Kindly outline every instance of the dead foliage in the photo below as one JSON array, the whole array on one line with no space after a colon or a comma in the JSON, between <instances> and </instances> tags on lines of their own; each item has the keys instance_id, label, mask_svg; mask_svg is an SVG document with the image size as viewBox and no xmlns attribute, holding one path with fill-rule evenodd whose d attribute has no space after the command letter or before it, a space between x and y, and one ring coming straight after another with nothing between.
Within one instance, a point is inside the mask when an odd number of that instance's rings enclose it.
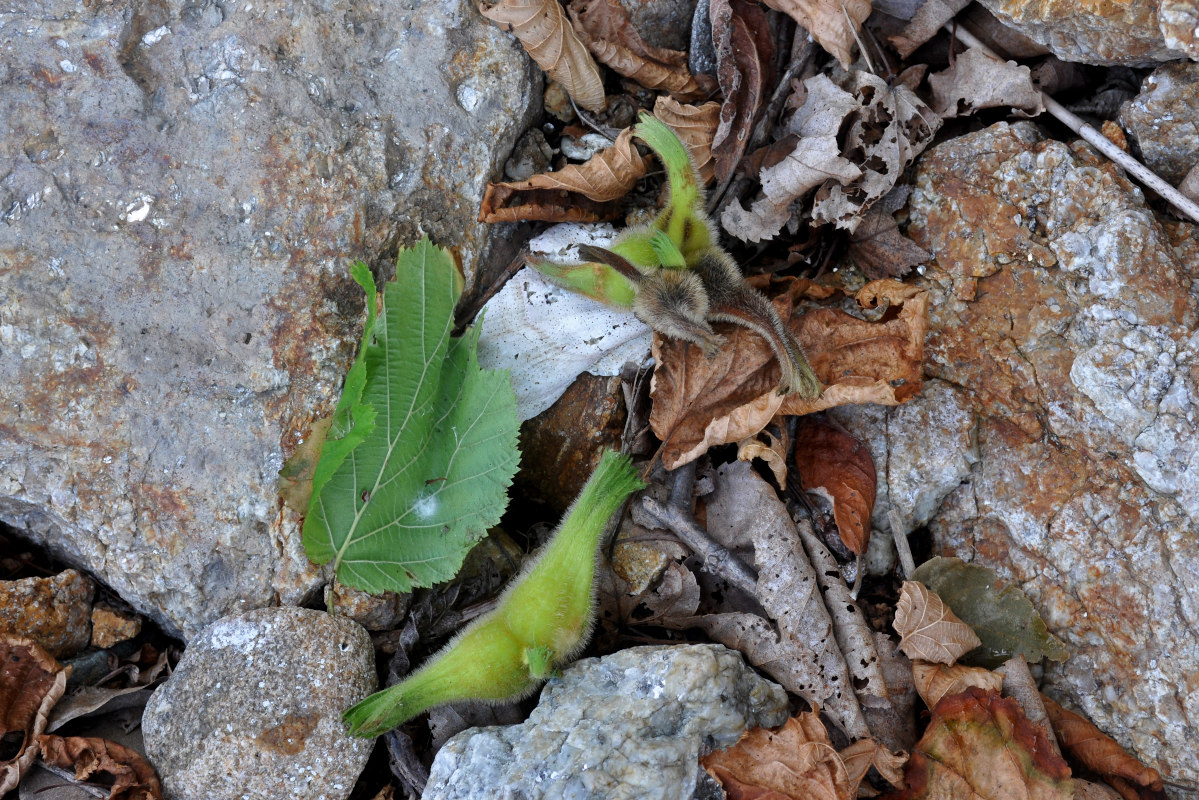
<instances>
[{"instance_id":1,"label":"dead foliage","mask_svg":"<svg viewBox=\"0 0 1199 800\"><path fill-rule=\"evenodd\" d=\"M0 639L0 721L4 725L0 735L12 754L0 763L0 794L14 789L38 755L37 738L45 728L50 710L65 691L68 670L59 665L56 660L32 640L16 637L6 636Z\"/></svg>"},{"instance_id":2,"label":"dead foliage","mask_svg":"<svg viewBox=\"0 0 1199 800\"><path fill-rule=\"evenodd\" d=\"M870 520L876 493L876 475L873 459L868 448L834 421L820 415L808 415L800 418L796 432L795 463L800 484L805 492L821 494L831 503L835 520L841 540L850 551L856 554L864 553L870 536Z\"/></svg>"},{"instance_id":3,"label":"dead foliage","mask_svg":"<svg viewBox=\"0 0 1199 800\"><path fill-rule=\"evenodd\" d=\"M107 787L107 800L162 800L162 788L154 769L140 754L122 745L104 739L88 737L62 737L54 735L43 735L38 738L43 761L52 766L72 770L76 781Z\"/></svg>"}]
</instances>

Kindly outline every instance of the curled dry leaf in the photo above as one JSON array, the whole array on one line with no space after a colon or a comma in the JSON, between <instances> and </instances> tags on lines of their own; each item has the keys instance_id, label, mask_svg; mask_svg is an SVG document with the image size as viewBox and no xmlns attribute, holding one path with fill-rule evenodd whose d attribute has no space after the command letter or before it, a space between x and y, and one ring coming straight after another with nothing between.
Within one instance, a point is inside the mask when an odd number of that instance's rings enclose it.
<instances>
[{"instance_id":1,"label":"curled dry leaf","mask_svg":"<svg viewBox=\"0 0 1199 800\"><path fill-rule=\"evenodd\" d=\"M81 737L61 737L54 735L44 735L39 737L42 758L46 763L60 768L73 770L76 781L88 781L110 787L107 800L162 800L162 788L153 767L137 752L120 744L99 738Z\"/></svg>"},{"instance_id":2,"label":"curled dry leaf","mask_svg":"<svg viewBox=\"0 0 1199 800\"><path fill-rule=\"evenodd\" d=\"M853 60L852 51L863 22L870 15L872 8L870 0L765 0L767 5L789 16L810 33L815 41L836 58L843 68L848 69Z\"/></svg>"},{"instance_id":3,"label":"curled dry leaf","mask_svg":"<svg viewBox=\"0 0 1199 800\"><path fill-rule=\"evenodd\" d=\"M896 608L894 627L901 637L900 647L909 658L944 664L954 663L958 658L981 644L980 640L971 628L955 616L936 594L917 581L904 581Z\"/></svg>"},{"instance_id":4,"label":"curled dry leaf","mask_svg":"<svg viewBox=\"0 0 1199 800\"><path fill-rule=\"evenodd\" d=\"M855 554L865 553L869 537L871 516L876 496L876 471L869 448L833 420L820 415L807 415L799 419L796 432L795 463L800 484L805 491L822 494L831 501L834 517L842 542Z\"/></svg>"},{"instance_id":5,"label":"curled dry leaf","mask_svg":"<svg viewBox=\"0 0 1199 800\"><path fill-rule=\"evenodd\" d=\"M657 98L653 110L654 115L674 131L687 148L705 184L710 184L715 178L715 167L712 154L712 143L720 118L721 105L716 102L709 102L698 106L684 104L664 95Z\"/></svg>"},{"instance_id":6,"label":"curled dry leaf","mask_svg":"<svg viewBox=\"0 0 1199 800\"><path fill-rule=\"evenodd\" d=\"M790 451L790 439L785 428L780 426L778 437L769 428L759 432L756 436L747 438L738 443L737 460L744 461L762 460L771 471L778 487L787 487L787 456Z\"/></svg>"},{"instance_id":7,"label":"curled dry leaf","mask_svg":"<svg viewBox=\"0 0 1199 800\"><path fill-rule=\"evenodd\" d=\"M38 754L37 738L45 728L50 710L65 691L68 670L61 666L41 647L30 639L5 636L0 641L0 721L3 725L0 735L5 743L3 758L0 762L0 795L13 790Z\"/></svg>"},{"instance_id":8,"label":"curled dry leaf","mask_svg":"<svg viewBox=\"0 0 1199 800\"><path fill-rule=\"evenodd\" d=\"M892 281L868 283L856 296L863 308L888 302L898 313L887 312L879 322L868 322L837 309L821 308L804 313L796 304L803 296L827 296L829 292L808 282L788 278L773 299L776 310L803 347L814 370L826 388L817 400L803 400L793 394L784 398L776 392L781 370L768 344L756 334L743 328L717 324L716 328L728 341L711 360L695 345L655 334L653 348L656 364L652 387L651 427L662 443L662 462L669 470L698 458L711 446L741 441L761 431L777 413L801 415L841 405L868 402L896 406L919 391L928 302L928 294Z\"/></svg>"},{"instance_id":9,"label":"curled dry leaf","mask_svg":"<svg viewBox=\"0 0 1199 800\"><path fill-rule=\"evenodd\" d=\"M568 213L571 209L571 196L579 195L600 205L624 197L647 172L648 160L639 154L632 140L632 128L625 128L612 144L581 165L570 164L556 172L535 175L524 181L489 184L483 202L480 220L485 222L512 221L506 217L496 218L499 213L516 211L522 208L543 208L547 205L536 201L548 197L561 197L556 203L547 204L550 209L562 205ZM523 206L498 207L514 197L526 197ZM538 215L525 215L517 219L547 219ZM536 199L532 204L527 201L529 197Z\"/></svg>"},{"instance_id":10,"label":"curled dry leaf","mask_svg":"<svg viewBox=\"0 0 1199 800\"><path fill-rule=\"evenodd\" d=\"M540 189L521 192L500 184L489 184L482 202L478 220L485 223L532 221L579 223L593 223L614 220L623 215L617 203L599 203L563 190Z\"/></svg>"},{"instance_id":11,"label":"curled dry leaf","mask_svg":"<svg viewBox=\"0 0 1199 800\"><path fill-rule=\"evenodd\" d=\"M1003 675L982 668L955 664L941 664L924 661L913 661L912 672L916 690L929 708L933 708L945 696L959 693L973 687L998 693L1003 687Z\"/></svg>"},{"instance_id":12,"label":"curled dry leaf","mask_svg":"<svg viewBox=\"0 0 1199 800\"><path fill-rule=\"evenodd\" d=\"M833 748L817 712L806 712L789 719L777 732L762 727L747 731L735 745L702 757L699 763L721 784L730 800L851 800L855 794L849 775L841 758Z\"/></svg>"},{"instance_id":13,"label":"curled dry leaf","mask_svg":"<svg viewBox=\"0 0 1199 800\"><path fill-rule=\"evenodd\" d=\"M903 768L909 759L906 752L893 753L881 743L873 739L863 739L852 743L841 750L839 754L848 772L852 791L850 797L865 796L862 791L865 787L859 788L869 769L873 766L883 778L894 786L899 787L903 780Z\"/></svg>"},{"instance_id":14,"label":"curled dry leaf","mask_svg":"<svg viewBox=\"0 0 1199 800\"><path fill-rule=\"evenodd\" d=\"M1142 797L1164 796L1162 779L1156 770L1145 765L1129 754L1117 743L1082 716L1061 706L1042 694L1041 699L1062 748L1091 771L1107 780L1121 779L1147 791L1137 794Z\"/></svg>"},{"instance_id":15,"label":"curled dry leaf","mask_svg":"<svg viewBox=\"0 0 1199 800\"><path fill-rule=\"evenodd\" d=\"M949 69L929 75L929 83L933 91L933 110L944 118L969 115L981 109L997 107L1009 107L1030 116L1035 116L1045 111L1042 94L1033 84L1029 67L1020 65L1013 61L1003 61L989 55L979 47L972 47L956 57Z\"/></svg>"},{"instance_id":16,"label":"curled dry leaf","mask_svg":"<svg viewBox=\"0 0 1199 800\"><path fill-rule=\"evenodd\" d=\"M687 52L650 46L642 38L634 26L628 12L618 0L573 0L568 9L576 32L595 58L620 74L635 81L648 89L666 91L685 99L694 99L707 95L716 87L709 76L692 76L687 69Z\"/></svg>"},{"instance_id":17,"label":"curled dry leaf","mask_svg":"<svg viewBox=\"0 0 1199 800\"><path fill-rule=\"evenodd\" d=\"M711 149L715 164L715 179L722 183L730 176L745 153L753 126L769 87L773 83L775 47L766 13L760 6L747 0L709 0L713 42L717 59L717 77L724 99L720 113L719 124L714 134Z\"/></svg>"},{"instance_id":18,"label":"curled dry leaf","mask_svg":"<svg viewBox=\"0 0 1199 800\"><path fill-rule=\"evenodd\" d=\"M899 232L893 213L884 207L882 203L876 203L866 214L862 222L851 237L847 254L858 266L868 279L898 278L908 274L912 268L931 259L931 255L908 237Z\"/></svg>"},{"instance_id":19,"label":"curled dry leaf","mask_svg":"<svg viewBox=\"0 0 1199 800\"><path fill-rule=\"evenodd\" d=\"M945 697L933 710L932 717L923 737L914 749L905 774L905 788L893 800L956 800L961 797L976 800L1008 800L1013 797L1034 800L1073 800L1073 787L1069 768L1063 759L1052 751L1042 732L1025 719L1017 701L976 688L969 688L965 692Z\"/></svg>"},{"instance_id":20,"label":"curled dry leaf","mask_svg":"<svg viewBox=\"0 0 1199 800\"><path fill-rule=\"evenodd\" d=\"M590 54L579 40L557 0L501 0L497 4L481 3L478 7L483 16L516 35L531 57L550 77L559 82L581 107L592 111L599 111L605 108L606 102L601 75Z\"/></svg>"},{"instance_id":21,"label":"curled dry leaf","mask_svg":"<svg viewBox=\"0 0 1199 800\"><path fill-rule=\"evenodd\" d=\"M969 4L970 0L925 0L905 27L900 35L889 37L891 43L905 59L921 45L936 35L943 25Z\"/></svg>"}]
</instances>

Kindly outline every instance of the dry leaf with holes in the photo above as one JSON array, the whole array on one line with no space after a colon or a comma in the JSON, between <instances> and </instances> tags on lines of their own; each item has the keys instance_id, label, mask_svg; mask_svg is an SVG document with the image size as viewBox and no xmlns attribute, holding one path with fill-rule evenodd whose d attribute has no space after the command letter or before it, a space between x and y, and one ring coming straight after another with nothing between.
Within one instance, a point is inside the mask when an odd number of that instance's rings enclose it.
<instances>
[{"instance_id":1,"label":"dry leaf with holes","mask_svg":"<svg viewBox=\"0 0 1199 800\"><path fill-rule=\"evenodd\" d=\"M971 687L976 687L987 691L1000 692L1003 685L1003 675L978 667L973 667L956 664L941 664L925 661L913 661L912 672L916 690L929 708L933 707L945 696L959 693Z\"/></svg>"},{"instance_id":2,"label":"dry leaf with holes","mask_svg":"<svg viewBox=\"0 0 1199 800\"><path fill-rule=\"evenodd\" d=\"M745 153L754 124L768 90L774 79L774 65L775 48L766 13L759 5L748 0L710 0L712 38L717 60L717 78L724 97L717 129L714 134L711 148L715 164L716 181L722 183L730 176Z\"/></svg>"},{"instance_id":3,"label":"dry leaf with holes","mask_svg":"<svg viewBox=\"0 0 1199 800\"><path fill-rule=\"evenodd\" d=\"M37 738L45 728L50 710L64 693L69 670L63 667L39 645L29 639L7 636L0 639L0 719L3 723L4 752L0 757L0 795L15 788L38 754Z\"/></svg>"},{"instance_id":4,"label":"dry leaf with holes","mask_svg":"<svg viewBox=\"0 0 1199 800\"><path fill-rule=\"evenodd\" d=\"M1158 771L1143 764L1129 754L1117 743L1082 716L1061 706L1042 694L1042 700L1056 736L1063 750L1079 761L1090 771L1102 777L1118 789L1122 788L1118 782L1126 782L1132 785L1135 797L1156 795L1164 798L1162 780ZM1142 789L1151 794L1143 794L1136 789Z\"/></svg>"},{"instance_id":5,"label":"dry leaf with holes","mask_svg":"<svg viewBox=\"0 0 1199 800\"><path fill-rule=\"evenodd\" d=\"M795 463L800 485L804 491L821 495L831 503L835 520L841 540L850 551L859 555L865 552L869 540L871 515L876 497L876 472L870 449L833 420L822 415L807 415L799 419L795 436Z\"/></svg>"},{"instance_id":6,"label":"dry leaf with holes","mask_svg":"<svg viewBox=\"0 0 1199 800\"><path fill-rule=\"evenodd\" d=\"M137 752L120 744L99 738L45 735L38 737L42 760L51 766L74 771L75 781L92 783L109 787L108 800L162 800L162 788L153 767Z\"/></svg>"},{"instance_id":7,"label":"dry leaf with holes","mask_svg":"<svg viewBox=\"0 0 1199 800\"><path fill-rule=\"evenodd\" d=\"M928 293L891 281L873 282L858 292L857 300L864 309L887 304L893 309L877 322L868 322L837 309L820 308L806 312L797 305L804 296L827 296L829 292L806 281L792 279L776 282L772 303L807 354L813 369L826 388L817 400L801 400L797 395L781 396L776 392L781 370L768 343L748 329L720 324L714 326L728 341L711 360L696 345L655 334L652 346L656 364L651 391L653 406L649 423L662 443L661 458L668 470L697 459L712 446L742 441L763 429L778 414L805 414L855 402L897 405L919 391L928 305Z\"/></svg>"},{"instance_id":8,"label":"dry leaf with holes","mask_svg":"<svg viewBox=\"0 0 1199 800\"><path fill-rule=\"evenodd\" d=\"M698 106L683 104L664 94L656 99L653 110L654 115L674 131L686 147L705 185L711 184L715 176L715 166L712 155L712 143L720 118L721 104L716 102L709 102Z\"/></svg>"},{"instance_id":9,"label":"dry leaf with holes","mask_svg":"<svg viewBox=\"0 0 1199 800\"><path fill-rule=\"evenodd\" d=\"M1030 117L1043 113L1045 109L1041 92L1033 85L1029 67L995 58L977 47L972 47L957 56L953 64L946 70L928 76L933 93L932 109L944 118L968 115L985 108L1006 107Z\"/></svg>"},{"instance_id":10,"label":"dry leaf with holes","mask_svg":"<svg viewBox=\"0 0 1199 800\"><path fill-rule=\"evenodd\" d=\"M806 712L790 719L777 731L764 728L748 730L734 746L708 754L700 759L701 766L721 784L730 800L746 799L773 800L850 800L855 796L848 772L841 758L831 745L827 734L817 712Z\"/></svg>"},{"instance_id":11,"label":"dry leaf with holes","mask_svg":"<svg viewBox=\"0 0 1199 800\"><path fill-rule=\"evenodd\" d=\"M692 76L688 70L686 52L650 46L642 38L634 26L628 12L618 0L573 0L568 9L576 33L596 59L621 75L631 79L648 89L670 92L683 99L694 99L710 94L716 83L708 76Z\"/></svg>"},{"instance_id":12,"label":"dry leaf with holes","mask_svg":"<svg viewBox=\"0 0 1199 800\"><path fill-rule=\"evenodd\" d=\"M905 789L892 800L954 800L968 798L975 800L1009 800L1014 797L1029 800L1073 800L1073 786L1069 768L1063 759L1054 753L1042 731L1026 719L1020 706L1015 700L971 687L961 694L947 696L933 709L931 719L923 737L914 749L905 773Z\"/></svg>"},{"instance_id":13,"label":"dry leaf with holes","mask_svg":"<svg viewBox=\"0 0 1199 800\"><path fill-rule=\"evenodd\" d=\"M575 33L557 0L501 0L497 3L479 3L480 14L516 36L534 61L553 79L559 82L581 107L593 111L602 111L606 105L602 79L593 59Z\"/></svg>"},{"instance_id":14,"label":"dry leaf with holes","mask_svg":"<svg viewBox=\"0 0 1199 800\"><path fill-rule=\"evenodd\" d=\"M971 628L955 616L937 595L917 581L905 581L902 586L893 624L896 631L901 637L900 649L911 658L938 663L949 664L982 643Z\"/></svg>"},{"instance_id":15,"label":"dry leaf with holes","mask_svg":"<svg viewBox=\"0 0 1199 800\"><path fill-rule=\"evenodd\" d=\"M767 5L788 15L812 35L813 39L838 60L842 67L848 69L853 60L852 52L862 24L870 14L872 8L870 0L765 0Z\"/></svg>"}]
</instances>

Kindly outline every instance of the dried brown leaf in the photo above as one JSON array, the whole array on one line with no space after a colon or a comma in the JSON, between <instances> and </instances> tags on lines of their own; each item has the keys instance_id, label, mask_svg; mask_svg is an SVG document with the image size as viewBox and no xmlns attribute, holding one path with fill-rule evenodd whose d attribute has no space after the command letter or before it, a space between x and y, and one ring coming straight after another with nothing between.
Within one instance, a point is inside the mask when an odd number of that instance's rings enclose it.
<instances>
[{"instance_id":1,"label":"dried brown leaf","mask_svg":"<svg viewBox=\"0 0 1199 800\"><path fill-rule=\"evenodd\" d=\"M853 739L870 735L854 693L845 657L838 647L832 621L819 588L818 576L805 554L795 526L775 490L742 461L723 465L717 470L715 491L707 497L707 525L709 536L757 569L756 598L747 604L736 592L723 592L716 612L678 623L687 627L701 627L715 640L744 653L749 661L813 705L821 705L832 720ZM745 612L749 608L765 610L767 617Z\"/></svg>"},{"instance_id":2,"label":"dried brown leaf","mask_svg":"<svg viewBox=\"0 0 1199 800\"><path fill-rule=\"evenodd\" d=\"M972 47L956 57L949 69L929 75L929 83L933 91L933 110L944 118L968 115L985 108L1008 107L1034 117L1045 110L1042 94L1032 83L1030 69L1013 61L1003 61L988 54L980 48Z\"/></svg>"},{"instance_id":3,"label":"dried brown leaf","mask_svg":"<svg viewBox=\"0 0 1199 800\"><path fill-rule=\"evenodd\" d=\"M909 658L950 665L962 655L980 645L981 641L971 628L955 616L936 594L917 581L904 581L896 609L894 627L901 637L900 647Z\"/></svg>"},{"instance_id":4,"label":"dried brown leaf","mask_svg":"<svg viewBox=\"0 0 1199 800\"><path fill-rule=\"evenodd\" d=\"M1017 701L971 687L962 693L947 696L933 709L932 717L923 737L914 750L905 773L905 788L893 800L1008 800L1013 797L1028 800L1072 800L1073 788L1069 767L1050 747L1042 732L1025 719Z\"/></svg>"},{"instance_id":5,"label":"dried brown leaf","mask_svg":"<svg viewBox=\"0 0 1199 800\"><path fill-rule=\"evenodd\" d=\"M1147 798L1156 796L1164 798L1162 780L1158 771L1143 764L1129 754L1117 743L1082 716L1063 707L1048 697L1041 695L1042 701L1060 745L1063 749L1093 772L1107 780L1122 779L1145 791L1137 796Z\"/></svg>"},{"instance_id":6,"label":"dried brown leaf","mask_svg":"<svg viewBox=\"0 0 1199 800\"><path fill-rule=\"evenodd\" d=\"M1003 676L995 672L981 668L955 664L940 664L919 660L912 663L912 673L917 691L928 707L932 708L945 696L960 693L970 687L976 687L988 691L1000 692L1003 685Z\"/></svg>"},{"instance_id":7,"label":"dried brown leaf","mask_svg":"<svg viewBox=\"0 0 1199 800\"><path fill-rule=\"evenodd\" d=\"M557 0L502 0L494 4L483 2L477 7L483 16L516 35L531 57L551 78L559 82L581 107L593 111L602 111L606 104L602 79L590 54L579 40Z\"/></svg>"},{"instance_id":8,"label":"dried brown leaf","mask_svg":"<svg viewBox=\"0 0 1199 800\"><path fill-rule=\"evenodd\" d=\"M795 462L801 487L806 491L823 493L832 503L834 518L842 541L852 553L861 554L865 552L870 532L870 521L876 495L876 471L869 448L834 421L818 415L808 415L800 418L796 432Z\"/></svg>"},{"instance_id":9,"label":"dried brown leaf","mask_svg":"<svg viewBox=\"0 0 1199 800\"><path fill-rule=\"evenodd\" d=\"M854 796L847 771L840 757L832 747L816 712L806 712L789 719L777 732L762 727L747 731L734 746L714 752L701 758L699 763L722 785L729 800L851 800Z\"/></svg>"},{"instance_id":10,"label":"dried brown leaf","mask_svg":"<svg viewBox=\"0 0 1199 800\"><path fill-rule=\"evenodd\" d=\"M778 426L779 436L767 429L759 432L756 436L747 438L738 443L737 460L744 461L762 460L771 471L778 487L787 487L787 457L791 450L789 435L784 427Z\"/></svg>"},{"instance_id":11,"label":"dried brown leaf","mask_svg":"<svg viewBox=\"0 0 1199 800\"><path fill-rule=\"evenodd\" d=\"M6 636L0 639L0 720L7 758L0 761L0 795L15 788L37 755L37 738L45 728L49 712L65 691L68 670L61 666L40 646L29 639Z\"/></svg>"},{"instance_id":12,"label":"dried brown leaf","mask_svg":"<svg viewBox=\"0 0 1199 800\"><path fill-rule=\"evenodd\" d=\"M583 164L569 164L556 172L537 174L525 181L497 183L519 193L534 190L558 190L580 194L591 200L602 203L619 199L629 192L648 171L648 160L639 153L633 143L633 128L623 129L613 144L598 153Z\"/></svg>"},{"instance_id":13,"label":"dried brown leaf","mask_svg":"<svg viewBox=\"0 0 1199 800\"><path fill-rule=\"evenodd\" d=\"M905 59L921 45L936 35L943 25L969 4L970 0L926 0L908 23L900 35L889 37L891 43Z\"/></svg>"},{"instance_id":14,"label":"dried brown leaf","mask_svg":"<svg viewBox=\"0 0 1199 800\"><path fill-rule=\"evenodd\" d=\"M908 274L912 268L931 259L931 255L909 238L899 232L894 216L880 203L871 207L850 239L848 255L868 279L898 278Z\"/></svg>"},{"instance_id":15,"label":"dried brown leaf","mask_svg":"<svg viewBox=\"0 0 1199 800\"><path fill-rule=\"evenodd\" d=\"M757 433L778 413L801 415L845 404L870 402L895 406L920 390L924 335L927 329L927 294L895 282L873 282L859 291L858 302L865 307L883 302L899 308L898 314L889 313L877 322L869 322L835 309L823 308L803 313L795 303L815 286L805 282L788 280L772 302L805 351L816 374L826 387L820 398L808 401L791 394L785 398L775 392L781 371L768 344L755 333L738 327L717 324L716 329L727 337L726 345L710 360L695 345L655 334L652 352L657 362L650 392L654 402L650 420L654 432L662 441L662 462L669 469L691 462L712 446L740 441Z\"/></svg>"},{"instance_id":16,"label":"dried brown leaf","mask_svg":"<svg viewBox=\"0 0 1199 800\"><path fill-rule=\"evenodd\" d=\"M861 739L842 749L839 754L850 778L851 793L849 797L864 796L863 791L868 787L861 787L861 783L870 768L874 767L885 780L897 787L902 784L904 766L908 760L907 752L893 753L880 742L874 739Z\"/></svg>"},{"instance_id":17,"label":"dried brown leaf","mask_svg":"<svg viewBox=\"0 0 1199 800\"><path fill-rule=\"evenodd\" d=\"M774 79L773 68L775 49L766 13L760 6L747 0L710 0L710 16L712 27L712 37L717 59L717 78L724 97L718 126L713 138L711 150L715 163L716 180L722 183L730 176L744 155L754 123L763 103L766 92Z\"/></svg>"},{"instance_id":18,"label":"dried brown leaf","mask_svg":"<svg viewBox=\"0 0 1199 800\"><path fill-rule=\"evenodd\" d=\"M500 184L489 184L482 202L478 220L485 223L534 221L590 223L613 220L623 216L619 204L614 202L599 203L564 190L532 190L521 192Z\"/></svg>"},{"instance_id":19,"label":"dried brown leaf","mask_svg":"<svg viewBox=\"0 0 1199 800\"><path fill-rule=\"evenodd\" d=\"M686 52L650 46L642 38L634 26L628 12L618 0L574 0L568 10L576 32L595 58L620 74L637 82L647 89L668 91L684 99L695 99L708 95L716 86L709 76L692 76L687 68L687 56Z\"/></svg>"},{"instance_id":20,"label":"dried brown leaf","mask_svg":"<svg viewBox=\"0 0 1199 800\"><path fill-rule=\"evenodd\" d=\"M683 104L667 96L659 96L655 101L653 112L655 116L671 128L686 146L705 185L710 184L715 178L715 166L712 155L712 143L720 118L721 104L716 102L709 102L699 106Z\"/></svg>"},{"instance_id":21,"label":"dried brown leaf","mask_svg":"<svg viewBox=\"0 0 1199 800\"><path fill-rule=\"evenodd\" d=\"M853 60L852 51L863 22L871 13L871 0L765 0L767 5L789 16L810 33L817 43L837 59L843 68L848 69Z\"/></svg>"},{"instance_id":22,"label":"dried brown leaf","mask_svg":"<svg viewBox=\"0 0 1199 800\"><path fill-rule=\"evenodd\" d=\"M137 752L120 744L99 738L81 737L61 737L54 735L38 736L42 760L53 766L73 770L77 781L95 782L110 787L108 800L162 800L162 789L153 767Z\"/></svg>"}]
</instances>

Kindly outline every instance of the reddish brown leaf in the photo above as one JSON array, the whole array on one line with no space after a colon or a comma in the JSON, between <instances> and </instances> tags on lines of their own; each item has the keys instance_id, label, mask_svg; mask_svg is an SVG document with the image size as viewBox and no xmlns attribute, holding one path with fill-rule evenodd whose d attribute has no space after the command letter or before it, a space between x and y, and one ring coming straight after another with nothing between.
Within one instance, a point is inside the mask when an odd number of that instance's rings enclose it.
<instances>
[{"instance_id":1,"label":"reddish brown leaf","mask_svg":"<svg viewBox=\"0 0 1199 800\"><path fill-rule=\"evenodd\" d=\"M73 770L76 781L86 781L110 787L108 800L162 800L162 788L153 767L137 752L120 744L99 738L45 735L38 737L43 761L53 766Z\"/></svg>"},{"instance_id":2,"label":"reddish brown leaf","mask_svg":"<svg viewBox=\"0 0 1199 800\"><path fill-rule=\"evenodd\" d=\"M707 76L692 76L687 69L687 56L686 52L650 46L642 38L634 26L628 12L618 0L573 0L568 9L576 32L597 60L623 75L652 90L664 90L685 99L695 99L710 94L715 87L712 79Z\"/></svg>"},{"instance_id":3,"label":"reddish brown leaf","mask_svg":"<svg viewBox=\"0 0 1199 800\"><path fill-rule=\"evenodd\" d=\"M778 413L802 415L845 404L869 402L895 406L920 390L924 338L927 327L927 293L892 281L876 281L858 292L858 303L867 308L886 302L893 309L875 323L827 307L805 312L795 306L803 296L827 296L827 291L806 281L783 280L772 302L805 351L814 370L826 388L820 398L806 401L793 394L784 398L776 393L781 372L770 346L754 332L728 325L714 326L728 340L714 358L706 359L698 346L654 334L653 354L657 362L651 392L653 407L650 420L653 431L662 441L662 462L669 470L691 461L716 445L740 441L759 432Z\"/></svg>"},{"instance_id":4,"label":"reddish brown leaf","mask_svg":"<svg viewBox=\"0 0 1199 800\"><path fill-rule=\"evenodd\" d=\"M851 800L853 796L849 775L840 757L830 744L827 733L816 712L806 712L790 719L777 732L762 727L747 731L733 747L714 752L701 758L701 765L720 782L729 800Z\"/></svg>"},{"instance_id":5,"label":"reddish brown leaf","mask_svg":"<svg viewBox=\"0 0 1199 800\"><path fill-rule=\"evenodd\" d=\"M1130 797L1147 800L1151 798L1164 798L1162 778L1156 770L1145 765L1129 754L1117 743L1082 716L1061 706L1042 694L1042 700L1059 743L1063 749L1093 772L1107 780L1120 791L1119 779L1131 784L1130 789L1135 792ZM1119 792L1127 798L1131 795Z\"/></svg>"},{"instance_id":6,"label":"reddish brown leaf","mask_svg":"<svg viewBox=\"0 0 1199 800\"><path fill-rule=\"evenodd\" d=\"M1017 701L976 688L971 688L962 693L948 696L937 704L925 734L915 748L905 774L905 786L902 792L888 796L893 800L960 800L967 798L982 800L1007 800L1012 797L1030 800L1073 800L1073 787L1069 768L1063 759L1054 753L1042 731L1027 720Z\"/></svg>"},{"instance_id":7,"label":"reddish brown leaf","mask_svg":"<svg viewBox=\"0 0 1199 800\"><path fill-rule=\"evenodd\" d=\"M715 178L715 167L712 155L712 143L720 118L721 105L716 102L709 102L699 106L683 104L667 96L660 96L656 99L653 111L654 115L672 129L686 146L705 184L710 184Z\"/></svg>"},{"instance_id":8,"label":"reddish brown leaf","mask_svg":"<svg viewBox=\"0 0 1199 800\"><path fill-rule=\"evenodd\" d=\"M482 15L516 36L536 63L564 87L580 106L593 111L605 109L606 100L599 71L587 50L579 40L557 0L501 0L497 3L480 3L479 10Z\"/></svg>"},{"instance_id":9,"label":"reddish brown leaf","mask_svg":"<svg viewBox=\"0 0 1199 800\"><path fill-rule=\"evenodd\" d=\"M0 735L5 743L5 751L13 747L14 753L5 760L0 760L0 795L15 788L23 775L38 754L36 739L45 727L50 710L64 693L68 671L37 644L28 639L7 636L0 639L0 725Z\"/></svg>"},{"instance_id":10,"label":"reddish brown leaf","mask_svg":"<svg viewBox=\"0 0 1199 800\"><path fill-rule=\"evenodd\" d=\"M849 69L852 60L852 50L862 23L871 13L871 0L765 0L767 5L788 15L811 34L820 45L837 59L843 68Z\"/></svg>"},{"instance_id":11,"label":"reddish brown leaf","mask_svg":"<svg viewBox=\"0 0 1199 800\"><path fill-rule=\"evenodd\" d=\"M714 135L711 149L715 162L715 174L718 182L724 182L744 155L756 117L761 107L765 93L773 81L774 46L766 13L760 6L747 0L711 0L710 9L712 36L717 58L717 77L724 96L719 125Z\"/></svg>"},{"instance_id":12,"label":"reddish brown leaf","mask_svg":"<svg viewBox=\"0 0 1199 800\"><path fill-rule=\"evenodd\" d=\"M876 473L872 457L868 448L833 421L817 415L800 417L796 433L795 462L801 486L805 491L823 494L832 502L834 518L842 541L853 553L860 554L865 552L870 532L870 519L876 495Z\"/></svg>"}]
</instances>

